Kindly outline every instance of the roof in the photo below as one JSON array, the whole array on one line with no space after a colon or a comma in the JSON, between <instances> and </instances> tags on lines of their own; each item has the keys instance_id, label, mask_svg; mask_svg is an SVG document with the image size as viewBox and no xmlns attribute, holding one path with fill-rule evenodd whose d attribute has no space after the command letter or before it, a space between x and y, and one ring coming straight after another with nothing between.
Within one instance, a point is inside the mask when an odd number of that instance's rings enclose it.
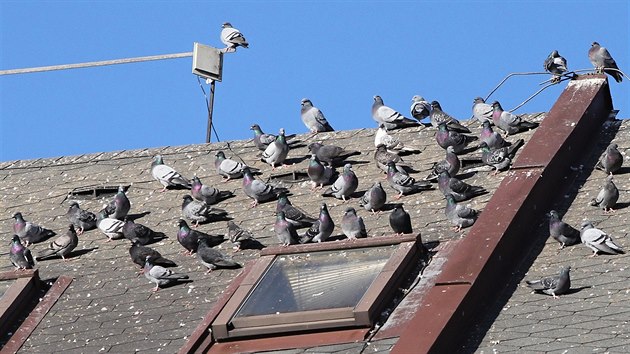
<instances>
[{"instance_id":1,"label":"roof","mask_svg":"<svg viewBox=\"0 0 630 354\"><path fill-rule=\"evenodd\" d=\"M10 239L13 212L21 211L26 219L58 231L67 227L66 215L69 193L76 188L101 185L131 184L128 195L132 203L131 214L145 214L136 221L166 234L168 238L151 246L179 264L177 271L188 274L193 281L153 293L147 279L136 275L137 268L130 260L127 252L129 243L124 240L106 242L106 237L96 229L82 235L73 261L49 260L38 263L41 279L53 279L63 275L72 276L74 280L24 344L21 351L127 352L131 351L174 352L179 349L240 270L218 270L208 274L197 259L183 255L175 237L177 220L181 217L181 197L187 191L171 190L160 193L161 185L152 179L149 169L152 155L163 154L166 163L187 176L198 175L204 183L235 192L235 197L219 203L241 226L256 231L256 238L265 245L279 244L273 232L275 202L261 204L253 209L247 209L250 200L241 192L241 179L223 183L214 170L214 152L221 149L229 156L238 156L250 165L261 169L263 181L270 176L270 167L260 162L252 141L235 141L227 143L205 144L138 150L0 163L1 239ZM411 214L414 230L421 232L424 243L437 244L435 257L411 295L397 307L403 310L389 318L399 320L405 318L404 312L419 306L422 296L448 259L440 256L449 254L449 246L466 237L469 229L457 234L445 219L443 196L436 190L405 196L400 200ZM363 152L353 159L361 193L383 176L372 161L374 128L296 136L306 145L314 140ZM370 236L376 237L391 233L386 212L374 215L358 207L356 199L346 203L311 193L309 183L284 183L292 191L292 202L316 216L320 200L327 201L333 220L338 223L347 205L354 206L365 221ZM431 128L408 128L394 133L409 145L419 148L422 153L403 157L420 172L414 177L425 177L434 162L443 157L443 150L436 145ZM474 208L483 209L507 174L476 173L465 182L483 186L491 193L468 201ZM397 334L377 336L370 343L370 351L389 352L397 341ZM307 149L303 146L290 151L289 158L296 163L274 173L305 169ZM358 352L365 342L317 347L317 352ZM234 254L235 260L245 263L256 258L260 251L245 250ZM203 232L225 234L225 222L200 225ZM84 200L80 206L92 211L100 210L106 200ZM494 341L491 330L486 339L479 340L482 346ZM233 253L228 242L218 246L228 253ZM11 270L10 263L1 262L0 271ZM388 202L392 202L393 190L386 186ZM544 119L544 113L527 117L534 120ZM527 141L534 132L518 134ZM595 156L602 150L599 145L591 151ZM386 334L391 322L383 325L382 332ZM4 247L0 252L3 259L7 259ZM479 128L474 124L471 128L476 134ZM41 249L45 245L37 244L34 249ZM538 232L545 232L542 222ZM480 331L476 338L481 338L485 331ZM583 210L577 209L575 215L581 215Z\"/></svg>"}]
</instances>

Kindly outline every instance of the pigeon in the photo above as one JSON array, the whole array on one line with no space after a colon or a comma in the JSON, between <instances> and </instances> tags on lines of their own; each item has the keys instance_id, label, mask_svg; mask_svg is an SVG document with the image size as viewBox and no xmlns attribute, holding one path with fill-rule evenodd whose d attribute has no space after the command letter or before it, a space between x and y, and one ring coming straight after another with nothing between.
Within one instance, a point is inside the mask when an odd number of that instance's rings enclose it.
<instances>
[{"instance_id":1,"label":"pigeon","mask_svg":"<svg viewBox=\"0 0 630 354\"><path fill-rule=\"evenodd\" d=\"M386 201L386 193L381 184L381 182L375 182L365 193L359 200L359 205L365 208L365 209L374 213L381 210L381 208L385 205Z\"/></svg>"},{"instance_id":2,"label":"pigeon","mask_svg":"<svg viewBox=\"0 0 630 354\"><path fill-rule=\"evenodd\" d=\"M233 193L230 191L221 191L218 189L208 185L204 185L198 177L194 176L192 180L191 190L191 194L193 198L206 204L209 205L215 204L221 201L229 198L233 196Z\"/></svg>"},{"instance_id":3,"label":"pigeon","mask_svg":"<svg viewBox=\"0 0 630 354\"><path fill-rule=\"evenodd\" d=\"M527 286L538 292L541 292L550 295L552 295L554 299L558 297L557 295L561 295L566 293L570 288L570 277L569 273L571 269L570 265L569 266L562 267L559 274L555 276L544 277L538 280L532 281L526 281Z\"/></svg>"},{"instance_id":4,"label":"pigeon","mask_svg":"<svg viewBox=\"0 0 630 354\"><path fill-rule=\"evenodd\" d=\"M342 231L347 238L351 240L354 240L358 238L366 238L367 234L364 222L362 218L356 214L356 209L350 207L345 210L345 212L340 224Z\"/></svg>"},{"instance_id":5,"label":"pigeon","mask_svg":"<svg viewBox=\"0 0 630 354\"><path fill-rule=\"evenodd\" d=\"M13 216L15 220L13 227L14 232L27 247L31 244L39 242L56 235L54 231L44 228L31 222L25 220L20 212L16 212Z\"/></svg>"},{"instance_id":6,"label":"pigeon","mask_svg":"<svg viewBox=\"0 0 630 354\"><path fill-rule=\"evenodd\" d=\"M254 133L254 137L253 141L255 145L259 150L264 151L268 146L270 144L276 140L276 135L264 133L258 124L253 124L250 128Z\"/></svg>"},{"instance_id":7,"label":"pigeon","mask_svg":"<svg viewBox=\"0 0 630 354\"><path fill-rule=\"evenodd\" d=\"M197 256L201 263L208 268L207 273L209 273L218 268L226 268L228 269L239 268L242 266L240 264L234 261L228 256L217 250L213 248L208 244L208 240L204 238L201 238L197 240L199 243L197 252Z\"/></svg>"},{"instance_id":8,"label":"pigeon","mask_svg":"<svg viewBox=\"0 0 630 354\"><path fill-rule=\"evenodd\" d=\"M398 171L404 174L408 174L407 170L408 171L413 170L412 166L404 162L400 156L396 152L392 152L388 151L384 144L380 144L382 145L377 146L376 150L374 154L374 159L377 167L386 173L388 170L388 162L394 162L397 170Z\"/></svg>"},{"instance_id":9,"label":"pigeon","mask_svg":"<svg viewBox=\"0 0 630 354\"><path fill-rule=\"evenodd\" d=\"M477 119L482 124L487 121L493 124L492 117L493 109L491 105L486 103L484 99L480 97L476 97L473 101L472 111L473 115L473 118Z\"/></svg>"},{"instance_id":10,"label":"pigeon","mask_svg":"<svg viewBox=\"0 0 630 354\"><path fill-rule=\"evenodd\" d=\"M287 157L289 150L289 146L286 141L285 136L285 130L281 127L280 132L275 141L269 144L262 154L261 161L265 162L271 165L273 171L276 166L282 166Z\"/></svg>"},{"instance_id":11,"label":"pigeon","mask_svg":"<svg viewBox=\"0 0 630 354\"><path fill-rule=\"evenodd\" d=\"M445 159L434 163L431 173L424 180L432 180L436 179L439 174L443 171L447 171L451 176L456 176L459 171L461 166L461 162L457 154L455 154L453 145L446 148L446 154Z\"/></svg>"},{"instance_id":12,"label":"pigeon","mask_svg":"<svg viewBox=\"0 0 630 354\"><path fill-rule=\"evenodd\" d=\"M22 244L18 235L13 235L11 245L9 252L9 256L11 263L15 266L16 270L32 269L35 265L35 261L29 249Z\"/></svg>"},{"instance_id":13,"label":"pigeon","mask_svg":"<svg viewBox=\"0 0 630 354\"><path fill-rule=\"evenodd\" d=\"M196 227L201 223L219 220L224 220L228 214L226 210L211 207L203 202L195 200L189 195L184 195L182 205L182 215L189 220L194 221Z\"/></svg>"},{"instance_id":14,"label":"pigeon","mask_svg":"<svg viewBox=\"0 0 630 354\"><path fill-rule=\"evenodd\" d=\"M594 252L591 257L595 257L600 252L613 255L625 253L622 248L615 243L611 236L610 236L603 231L594 227L590 221L585 221L581 223L580 236L581 242L591 249Z\"/></svg>"},{"instance_id":15,"label":"pigeon","mask_svg":"<svg viewBox=\"0 0 630 354\"><path fill-rule=\"evenodd\" d=\"M412 177L406 174L399 172L396 167L396 163L391 160L388 164L387 179L389 183L392 188L400 193L395 197L398 199L405 195L413 193L424 190L432 189L431 184L425 181L417 181Z\"/></svg>"},{"instance_id":16,"label":"pigeon","mask_svg":"<svg viewBox=\"0 0 630 354\"><path fill-rule=\"evenodd\" d=\"M418 126L419 123L411 119L405 117L401 114L393 109L387 106L385 106L381 97L377 95L378 96L374 96L374 102L372 106L372 116L375 121L379 124L383 124L387 130L402 128L413 126Z\"/></svg>"},{"instance_id":17,"label":"pigeon","mask_svg":"<svg viewBox=\"0 0 630 354\"><path fill-rule=\"evenodd\" d=\"M124 237L128 239L133 242L136 242L143 245L150 243L160 235L148 227L139 223L136 223L128 217L124 219L124 223L121 231Z\"/></svg>"},{"instance_id":18,"label":"pigeon","mask_svg":"<svg viewBox=\"0 0 630 354\"><path fill-rule=\"evenodd\" d=\"M459 121L442 110L440 103L437 101L432 101L431 104L432 109L430 115L430 122L433 127L437 128L440 123L444 123L448 126L449 130L454 131L461 133L471 133L471 131L466 127L462 125Z\"/></svg>"},{"instance_id":19,"label":"pigeon","mask_svg":"<svg viewBox=\"0 0 630 354\"><path fill-rule=\"evenodd\" d=\"M451 130L445 122L443 122L438 124L438 131L435 136L437 141L438 145L444 149L446 149L450 146L452 146L455 153L458 154L464 151L468 144L473 141L478 140L478 137L470 135L463 134L456 131Z\"/></svg>"},{"instance_id":20,"label":"pigeon","mask_svg":"<svg viewBox=\"0 0 630 354\"><path fill-rule=\"evenodd\" d=\"M609 52L606 48L601 46L598 42L593 42L588 52L588 56L591 63L596 68L596 72L600 73L605 72L610 75L619 83L623 81L623 76L618 67L615 61L612 57Z\"/></svg>"},{"instance_id":21,"label":"pigeon","mask_svg":"<svg viewBox=\"0 0 630 354\"><path fill-rule=\"evenodd\" d=\"M284 212L285 220L290 223L296 228L310 227L317 219L309 215L302 210L292 205L286 194L281 194L278 199L276 208L276 212Z\"/></svg>"},{"instance_id":22,"label":"pigeon","mask_svg":"<svg viewBox=\"0 0 630 354\"><path fill-rule=\"evenodd\" d=\"M114 219L123 220L127 215L131 207L130 202L125 193L125 188L121 185L118 189L117 193L107 206L105 210L106 210L108 216Z\"/></svg>"},{"instance_id":23,"label":"pigeon","mask_svg":"<svg viewBox=\"0 0 630 354\"><path fill-rule=\"evenodd\" d=\"M249 168L251 172L258 172L259 170L255 168L249 167L244 164L225 157L225 155L222 151L218 151L215 155L215 166L217 173L223 177L224 182L234 178L242 177L244 168Z\"/></svg>"},{"instance_id":24,"label":"pigeon","mask_svg":"<svg viewBox=\"0 0 630 354\"><path fill-rule=\"evenodd\" d=\"M223 51L227 53L228 52L235 52L236 48L240 46L244 48L248 48L249 44L241 32L237 29L233 27L229 22L222 23L222 29L220 37L222 42L227 46Z\"/></svg>"},{"instance_id":25,"label":"pigeon","mask_svg":"<svg viewBox=\"0 0 630 354\"><path fill-rule=\"evenodd\" d=\"M479 135L479 140L486 143L490 149L496 149L511 145L511 143L507 141L498 133L493 131L491 126L490 121L484 121L482 124L482 129Z\"/></svg>"},{"instance_id":26,"label":"pigeon","mask_svg":"<svg viewBox=\"0 0 630 354\"><path fill-rule=\"evenodd\" d=\"M311 154L315 154L320 161L327 164L331 166L339 165L343 165L346 159L351 156L359 155L362 154L358 151L351 150L349 151L341 147L333 145L324 145L318 142L308 144L308 148Z\"/></svg>"},{"instance_id":27,"label":"pigeon","mask_svg":"<svg viewBox=\"0 0 630 354\"><path fill-rule=\"evenodd\" d=\"M188 225L185 220L179 218L178 222L178 226L177 239L180 244L186 251L183 253L190 255L197 251L199 238L206 238L211 246L219 245L223 242L224 238L222 235L212 235L204 233L200 231L191 229Z\"/></svg>"},{"instance_id":28,"label":"pigeon","mask_svg":"<svg viewBox=\"0 0 630 354\"><path fill-rule=\"evenodd\" d=\"M178 172L171 167L165 164L161 155L156 155L153 159L151 166L151 173L154 179L162 184L163 186L162 192L166 191L168 187L182 187L190 189L191 185L190 181L184 177Z\"/></svg>"},{"instance_id":29,"label":"pigeon","mask_svg":"<svg viewBox=\"0 0 630 354\"><path fill-rule=\"evenodd\" d=\"M426 118L430 116L432 108L430 103L423 98L424 97L415 94L412 98L412 103L410 108L410 112L413 117L419 121L421 121Z\"/></svg>"},{"instance_id":30,"label":"pigeon","mask_svg":"<svg viewBox=\"0 0 630 354\"><path fill-rule=\"evenodd\" d=\"M559 82L561 77L567 70L567 62L565 58L561 56L557 50L553 50L549 56L544 60L543 68L554 76L551 82Z\"/></svg>"},{"instance_id":31,"label":"pigeon","mask_svg":"<svg viewBox=\"0 0 630 354\"><path fill-rule=\"evenodd\" d=\"M454 198L452 194L445 194L446 202L445 214L447 218L455 227L456 232L460 232L462 228L465 228L473 225L476 220L478 216L478 211L467 206L462 205L457 203Z\"/></svg>"},{"instance_id":32,"label":"pigeon","mask_svg":"<svg viewBox=\"0 0 630 354\"><path fill-rule=\"evenodd\" d=\"M227 234L230 241L235 246L235 250L238 251L248 248L252 244L257 243L251 231L244 229L237 225L231 220L227 222L228 230Z\"/></svg>"},{"instance_id":33,"label":"pigeon","mask_svg":"<svg viewBox=\"0 0 630 354\"><path fill-rule=\"evenodd\" d=\"M287 246L298 243L298 235L294 226L289 222L285 218L284 212L280 211L276 213L276 221L274 225L274 230L279 241L282 246Z\"/></svg>"},{"instance_id":34,"label":"pigeon","mask_svg":"<svg viewBox=\"0 0 630 354\"><path fill-rule=\"evenodd\" d=\"M187 275L183 274L176 273L159 265L155 264L154 258L148 255L145 260L144 269L144 274L147 279L151 282L156 284L155 288L152 288L154 292L158 291L161 287L166 286L172 283L176 283L182 280L185 280L189 278Z\"/></svg>"},{"instance_id":35,"label":"pigeon","mask_svg":"<svg viewBox=\"0 0 630 354\"><path fill-rule=\"evenodd\" d=\"M409 213L405 211L402 204L400 204L395 206L394 210L390 213L389 218L389 223L392 229L397 235L410 234L413 232Z\"/></svg>"},{"instance_id":36,"label":"pigeon","mask_svg":"<svg viewBox=\"0 0 630 354\"><path fill-rule=\"evenodd\" d=\"M450 176L449 171L442 171L438 177L438 186L440 190L443 194L450 194L453 196L454 200L458 202L470 199L474 197L488 193L486 189L482 187L478 186L473 186L466 183L460 180L455 177Z\"/></svg>"},{"instance_id":37,"label":"pigeon","mask_svg":"<svg viewBox=\"0 0 630 354\"><path fill-rule=\"evenodd\" d=\"M595 168L599 169L609 174L617 172L621 167L623 163L623 155L619 152L617 144L611 143L606 150L601 156L599 160L595 166Z\"/></svg>"},{"instance_id":38,"label":"pigeon","mask_svg":"<svg viewBox=\"0 0 630 354\"><path fill-rule=\"evenodd\" d=\"M86 210L82 210L76 201L71 202L67 213L66 214L68 221L74 225L77 235L81 235L84 231L89 230L95 229L96 227L97 218L95 214Z\"/></svg>"},{"instance_id":39,"label":"pigeon","mask_svg":"<svg viewBox=\"0 0 630 354\"><path fill-rule=\"evenodd\" d=\"M97 216L97 225L98 229L105 234L108 238L108 242L112 240L118 238L123 237L122 230L123 225L124 227L124 221L108 217L107 211L104 209L99 212Z\"/></svg>"},{"instance_id":40,"label":"pigeon","mask_svg":"<svg viewBox=\"0 0 630 354\"><path fill-rule=\"evenodd\" d=\"M558 212L552 209L548 214L549 218L549 233L554 239L560 243L561 249L567 246L571 246L580 243L580 232L560 219Z\"/></svg>"},{"instance_id":41,"label":"pigeon","mask_svg":"<svg viewBox=\"0 0 630 354\"><path fill-rule=\"evenodd\" d=\"M329 214L327 206L325 203L322 203L320 207L320 213L318 218L300 239L300 243L315 242L325 242L331 235L335 227L334 223Z\"/></svg>"},{"instance_id":42,"label":"pigeon","mask_svg":"<svg viewBox=\"0 0 630 354\"><path fill-rule=\"evenodd\" d=\"M348 163L344 165L343 171L332 185L321 196L333 196L338 199L343 199L345 203L345 201L355 192L358 187L358 178L352 170L352 165Z\"/></svg>"},{"instance_id":43,"label":"pigeon","mask_svg":"<svg viewBox=\"0 0 630 354\"><path fill-rule=\"evenodd\" d=\"M323 114L318 108L314 107L311 101L304 97L301 101L301 118L303 122L312 134L315 134L321 132L326 132L335 131L326 119Z\"/></svg>"},{"instance_id":44,"label":"pigeon","mask_svg":"<svg viewBox=\"0 0 630 354\"><path fill-rule=\"evenodd\" d=\"M494 168L495 170L494 172L495 176L498 172L509 168L510 165L515 154L519 147L523 145L524 141L521 139L515 143L510 146L497 149L491 150L485 142L482 142L479 146L482 154L481 159L483 163Z\"/></svg>"},{"instance_id":45,"label":"pigeon","mask_svg":"<svg viewBox=\"0 0 630 354\"><path fill-rule=\"evenodd\" d=\"M512 135L538 127L539 123L534 122L530 122L521 118L521 117L511 113L503 110L503 109L498 101L494 101L492 104L493 110L492 118L495 126L504 131L508 135Z\"/></svg>"},{"instance_id":46,"label":"pigeon","mask_svg":"<svg viewBox=\"0 0 630 354\"><path fill-rule=\"evenodd\" d=\"M331 166L327 166L323 165L319 159L316 154L311 154L311 158L307 169L307 173L311 181L312 185L311 191L317 188L323 188L323 186L331 183L339 175Z\"/></svg>"},{"instance_id":47,"label":"pigeon","mask_svg":"<svg viewBox=\"0 0 630 354\"><path fill-rule=\"evenodd\" d=\"M243 172L243 182L242 189L247 196L253 200L250 207L255 207L261 202L268 201L277 198L280 193L288 193L287 189L283 187L274 187L266 183L254 178L249 169L247 167Z\"/></svg>"},{"instance_id":48,"label":"pigeon","mask_svg":"<svg viewBox=\"0 0 630 354\"><path fill-rule=\"evenodd\" d=\"M418 153L421 151L419 149L412 147L405 146L405 144L397 138L391 135L389 135L383 124L380 124L376 132L374 143L376 148L380 145L384 145L389 152L393 152L401 154L406 153Z\"/></svg>"},{"instance_id":49,"label":"pigeon","mask_svg":"<svg viewBox=\"0 0 630 354\"><path fill-rule=\"evenodd\" d=\"M73 224L69 224L68 231L50 243L48 248L38 252L36 259L39 261L45 259L55 256L59 256L65 261L67 261L65 257L71 253L75 249L78 244L78 237Z\"/></svg>"},{"instance_id":50,"label":"pigeon","mask_svg":"<svg viewBox=\"0 0 630 354\"><path fill-rule=\"evenodd\" d=\"M616 204L619 198L619 191L613 181L613 174L608 175L604 184L602 188L599 192L597 196L590 201L590 206L596 206L602 208L606 212L614 212L613 208Z\"/></svg>"},{"instance_id":51,"label":"pigeon","mask_svg":"<svg viewBox=\"0 0 630 354\"><path fill-rule=\"evenodd\" d=\"M176 263L168 259L163 257L159 252L149 247L141 245L136 242L133 242L129 249L129 253L131 258L133 262L143 268L147 255L153 258L153 264L158 265L165 267L175 267Z\"/></svg>"}]
</instances>

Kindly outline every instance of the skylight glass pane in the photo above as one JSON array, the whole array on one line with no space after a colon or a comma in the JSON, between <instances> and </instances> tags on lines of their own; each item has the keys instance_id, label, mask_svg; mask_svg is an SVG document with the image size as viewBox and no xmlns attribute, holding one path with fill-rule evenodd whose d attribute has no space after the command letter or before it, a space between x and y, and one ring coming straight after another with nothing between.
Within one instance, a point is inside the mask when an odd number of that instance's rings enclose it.
<instances>
[{"instance_id":1,"label":"skylight glass pane","mask_svg":"<svg viewBox=\"0 0 630 354\"><path fill-rule=\"evenodd\" d=\"M243 317L349 307L355 307L395 250L395 246L328 251L278 256L238 311L234 317Z\"/></svg>"}]
</instances>

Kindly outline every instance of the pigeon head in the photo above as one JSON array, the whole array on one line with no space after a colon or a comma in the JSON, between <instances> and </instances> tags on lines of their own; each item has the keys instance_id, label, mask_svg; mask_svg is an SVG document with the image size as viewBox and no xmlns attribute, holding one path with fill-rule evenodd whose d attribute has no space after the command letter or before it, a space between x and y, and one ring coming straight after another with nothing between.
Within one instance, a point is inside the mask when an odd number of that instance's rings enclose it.
<instances>
[{"instance_id":1,"label":"pigeon head","mask_svg":"<svg viewBox=\"0 0 630 354\"><path fill-rule=\"evenodd\" d=\"M449 145L446 150L446 151L450 153L454 153L455 151L453 146L451 145Z\"/></svg>"},{"instance_id":2,"label":"pigeon head","mask_svg":"<svg viewBox=\"0 0 630 354\"><path fill-rule=\"evenodd\" d=\"M488 151L490 150L489 147L486 142L481 142L479 145L479 149L481 149L483 151Z\"/></svg>"},{"instance_id":3,"label":"pigeon head","mask_svg":"<svg viewBox=\"0 0 630 354\"><path fill-rule=\"evenodd\" d=\"M425 101L425 100L422 96L416 95L415 94L412 98L412 101L415 102Z\"/></svg>"},{"instance_id":4,"label":"pigeon head","mask_svg":"<svg viewBox=\"0 0 630 354\"><path fill-rule=\"evenodd\" d=\"M348 173L349 172L352 170L352 165L350 163L346 163L344 166L344 172Z\"/></svg>"},{"instance_id":5,"label":"pigeon head","mask_svg":"<svg viewBox=\"0 0 630 354\"><path fill-rule=\"evenodd\" d=\"M280 135L284 136L285 134L285 130L284 128L280 128L279 133Z\"/></svg>"},{"instance_id":6,"label":"pigeon head","mask_svg":"<svg viewBox=\"0 0 630 354\"><path fill-rule=\"evenodd\" d=\"M303 98L301 101L301 105L303 106L307 105L312 106L312 102L307 98Z\"/></svg>"},{"instance_id":7,"label":"pigeon head","mask_svg":"<svg viewBox=\"0 0 630 354\"><path fill-rule=\"evenodd\" d=\"M493 101L495 102L491 102L493 103L491 104L493 108L497 108L498 109L503 110L501 104L497 101Z\"/></svg>"},{"instance_id":8,"label":"pigeon head","mask_svg":"<svg viewBox=\"0 0 630 354\"><path fill-rule=\"evenodd\" d=\"M163 159L164 158L160 155L155 155L153 159L153 165L159 165L164 164Z\"/></svg>"},{"instance_id":9,"label":"pigeon head","mask_svg":"<svg viewBox=\"0 0 630 354\"><path fill-rule=\"evenodd\" d=\"M551 58L552 57L556 58L560 56L558 51L557 50L553 50L551 54Z\"/></svg>"},{"instance_id":10,"label":"pigeon head","mask_svg":"<svg viewBox=\"0 0 630 354\"><path fill-rule=\"evenodd\" d=\"M69 224L68 229L69 231L74 232L75 232L75 229L73 224Z\"/></svg>"},{"instance_id":11,"label":"pigeon head","mask_svg":"<svg viewBox=\"0 0 630 354\"><path fill-rule=\"evenodd\" d=\"M595 41L593 42L592 42L591 46L594 47L599 46L601 45L597 42Z\"/></svg>"},{"instance_id":12,"label":"pigeon head","mask_svg":"<svg viewBox=\"0 0 630 354\"><path fill-rule=\"evenodd\" d=\"M215 157L224 159L225 157L225 155L223 151L217 151L215 155Z\"/></svg>"},{"instance_id":13,"label":"pigeon head","mask_svg":"<svg viewBox=\"0 0 630 354\"><path fill-rule=\"evenodd\" d=\"M382 104L383 102L382 98L378 95L375 95L373 98L375 102L378 102Z\"/></svg>"},{"instance_id":14,"label":"pigeon head","mask_svg":"<svg viewBox=\"0 0 630 354\"><path fill-rule=\"evenodd\" d=\"M278 211L276 214L277 221L278 220L285 220L285 213L282 211Z\"/></svg>"},{"instance_id":15,"label":"pigeon head","mask_svg":"<svg viewBox=\"0 0 630 354\"><path fill-rule=\"evenodd\" d=\"M227 22L225 22L222 24L222 28L232 28L232 27L231 23Z\"/></svg>"},{"instance_id":16,"label":"pigeon head","mask_svg":"<svg viewBox=\"0 0 630 354\"><path fill-rule=\"evenodd\" d=\"M352 207L348 207L347 209L346 207L345 214L355 214L356 216L356 210Z\"/></svg>"},{"instance_id":17,"label":"pigeon head","mask_svg":"<svg viewBox=\"0 0 630 354\"><path fill-rule=\"evenodd\" d=\"M377 151L382 152L387 150L386 145L384 144L378 144L376 147Z\"/></svg>"},{"instance_id":18,"label":"pigeon head","mask_svg":"<svg viewBox=\"0 0 630 354\"><path fill-rule=\"evenodd\" d=\"M432 100L431 105L432 108L441 110L441 107L439 102L437 101L433 101Z\"/></svg>"},{"instance_id":19,"label":"pigeon head","mask_svg":"<svg viewBox=\"0 0 630 354\"><path fill-rule=\"evenodd\" d=\"M587 229L594 228L594 227L591 221L586 220L581 223L581 228L582 230Z\"/></svg>"},{"instance_id":20,"label":"pigeon head","mask_svg":"<svg viewBox=\"0 0 630 354\"><path fill-rule=\"evenodd\" d=\"M327 212L328 211L326 203L321 203L320 207L320 211L325 212L323 211Z\"/></svg>"},{"instance_id":21,"label":"pigeon head","mask_svg":"<svg viewBox=\"0 0 630 354\"><path fill-rule=\"evenodd\" d=\"M75 201L72 201L69 206L71 208L79 208L79 204Z\"/></svg>"},{"instance_id":22,"label":"pigeon head","mask_svg":"<svg viewBox=\"0 0 630 354\"><path fill-rule=\"evenodd\" d=\"M21 213L22 212L16 212L12 217L17 220L22 219L23 217Z\"/></svg>"},{"instance_id":23,"label":"pigeon head","mask_svg":"<svg viewBox=\"0 0 630 354\"><path fill-rule=\"evenodd\" d=\"M308 145L308 147L309 151L313 154L316 154L319 149L323 146L322 144L318 142L315 142Z\"/></svg>"},{"instance_id":24,"label":"pigeon head","mask_svg":"<svg viewBox=\"0 0 630 354\"><path fill-rule=\"evenodd\" d=\"M557 211L553 210L551 210L547 215L552 219L559 219L559 215Z\"/></svg>"},{"instance_id":25,"label":"pigeon head","mask_svg":"<svg viewBox=\"0 0 630 354\"><path fill-rule=\"evenodd\" d=\"M449 204L455 203L455 200L452 194L450 193L446 193L444 194L445 198Z\"/></svg>"},{"instance_id":26,"label":"pigeon head","mask_svg":"<svg viewBox=\"0 0 630 354\"><path fill-rule=\"evenodd\" d=\"M261 130L260 126L257 124L253 124L250 128L250 130L259 131Z\"/></svg>"},{"instance_id":27,"label":"pigeon head","mask_svg":"<svg viewBox=\"0 0 630 354\"><path fill-rule=\"evenodd\" d=\"M480 97L476 97L473 101L475 103L485 103L485 100L484 99Z\"/></svg>"},{"instance_id":28,"label":"pigeon head","mask_svg":"<svg viewBox=\"0 0 630 354\"><path fill-rule=\"evenodd\" d=\"M485 129L489 129L490 128L491 130L491 126L489 121L487 120L482 123L482 127Z\"/></svg>"},{"instance_id":29,"label":"pigeon head","mask_svg":"<svg viewBox=\"0 0 630 354\"><path fill-rule=\"evenodd\" d=\"M12 240L13 243L21 243L20 240L19 236L17 235L13 235Z\"/></svg>"}]
</instances>

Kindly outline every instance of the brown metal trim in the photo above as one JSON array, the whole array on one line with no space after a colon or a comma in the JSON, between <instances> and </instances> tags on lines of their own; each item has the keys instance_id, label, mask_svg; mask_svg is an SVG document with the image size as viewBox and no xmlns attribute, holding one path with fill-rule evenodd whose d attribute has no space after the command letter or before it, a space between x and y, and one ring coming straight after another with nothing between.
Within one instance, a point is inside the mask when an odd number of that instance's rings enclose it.
<instances>
[{"instance_id":1,"label":"brown metal trim","mask_svg":"<svg viewBox=\"0 0 630 354\"><path fill-rule=\"evenodd\" d=\"M598 133L612 108L612 100L605 75L589 75L570 82L524 148L514 164L515 170L509 172L484 209L480 217L448 259L436 283L445 285L437 285L428 291L423 306L419 308L394 347L391 353L457 352L459 341L464 339L466 331L483 308L495 301L498 292L487 291L496 288L496 283L504 283L529 249L523 240L528 238L532 227L548 209L560 189L561 178L570 173L569 167Z\"/></svg>"},{"instance_id":2,"label":"brown metal trim","mask_svg":"<svg viewBox=\"0 0 630 354\"><path fill-rule=\"evenodd\" d=\"M303 253L320 251L349 249L398 244L405 242L412 242L414 241L421 242L421 233L416 234L411 234L387 236L371 237L353 240L346 239L336 242L331 242L313 243L285 246L271 246L264 248L261 252L261 256Z\"/></svg>"},{"instance_id":3,"label":"brown metal trim","mask_svg":"<svg viewBox=\"0 0 630 354\"><path fill-rule=\"evenodd\" d=\"M16 277L5 293L0 298L0 333L7 333L19 316L23 313L25 309L34 297L39 295L37 293L39 286L39 278L35 275L38 273L34 272L35 276L27 277ZM5 279L6 281L10 279Z\"/></svg>"},{"instance_id":4,"label":"brown metal trim","mask_svg":"<svg viewBox=\"0 0 630 354\"><path fill-rule=\"evenodd\" d=\"M72 282L73 278L66 276L60 276L55 282L35 308L24 321L2 349L4 352L15 353L21 348L31 334L58 300Z\"/></svg>"},{"instance_id":5,"label":"brown metal trim","mask_svg":"<svg viewBox=\"0 0 630 354\"><path fill-rule=\"evenodd\" d=\"M27 269L25 270L0 272L0 281L13 279L22 278L34 277L37 272L38 274L38 269Z\"/></svg>"}]
</instances>

